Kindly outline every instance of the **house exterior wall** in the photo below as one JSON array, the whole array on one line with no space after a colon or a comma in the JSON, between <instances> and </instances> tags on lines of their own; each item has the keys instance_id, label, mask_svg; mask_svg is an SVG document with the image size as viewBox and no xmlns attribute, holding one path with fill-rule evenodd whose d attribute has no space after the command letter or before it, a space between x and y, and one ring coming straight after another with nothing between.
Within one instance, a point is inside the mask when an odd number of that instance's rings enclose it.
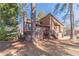
<instances>
[{"instance_id":1,"label":"house exterior wall","mask_svg":"<svg viewBox=\"0 0 79 59\"><path fill-rule=\"evenodd\" d=\"M49 32L51 30L53 31L54 30L56 32L56 34L58 34L58 38L62 38L64 32L64 26L57 21L56 21L56 19L51 16L51 15L49 15L41 19L41 23L39 23L40 25L42 25L42 26L36 26L36 38L41 38L42 39L43 38L43 34L45 30L46 29L48 28L49 29ZM37 24L38 24L38 23ZM44 27L45 26L45 27Z\"/></svg>"},{"instance_id":2,"label":"house exterior wall","mask_svg":"<svg viewBox=\"0 0 79 59\"><path fill-rule=\"evenodd\" d=\"M44 34L46 29L48 29L48 27L38 26L36 26L36 31L35 35L36 37L35 38L39 40L44 39L48 36L45 37Z\"/></svg>"},{"instance_id":3,"label":"house exterior wall","mask_svg":"<svg viewBox=\"0 0 79 59\"><path fill-rule=\"evenodd\" d=\"M63 26L59 26L59 30L58 37L59 39L63 39L62 38L64 34L64 27Z\"/></svg>"},{"instance_id":4,"label":"house exterior wall","mask_svg":"<svg viewBox=\"0 0 79 59\"><path fill-rule=\"evenodd\" d=\"M46 17L41 20L41 25L50 26L49 16Z\"/></svg>"},{"instance_id":5,"label":"house exterior wall","mask_svg":"<svg viewBox=\"0 0 79 59\"><path fill-rule=\"evenodd\" d=\"M59 26L56 26L56 32L59 33Z\"/></svg>"},{"instance_id":6,"label":"house exterior wall","mask_svg":"<svg viewBox=\"0 0 79 59\"><path fill-rule=\"evenodd\" d=\"M55 31L58 35L58 38L62 38L63 36L64 31L63 33L64 30L64 26L57 21L56 21L55 17L54 19L51 15L48 15L48 16L42 19L42 25L46 25L50 27L50 29Z\"/></svg>"},{"instance_id":7,"label":"house exterior wall","mask_svg":"<svg viewBox=\"0 0 79 59\"><path fill-rule=\"evenodd\" d=\"M52 27L51 27L53 31L54 27L54 23L52 21Z\"/></svg>"}]
</instances>

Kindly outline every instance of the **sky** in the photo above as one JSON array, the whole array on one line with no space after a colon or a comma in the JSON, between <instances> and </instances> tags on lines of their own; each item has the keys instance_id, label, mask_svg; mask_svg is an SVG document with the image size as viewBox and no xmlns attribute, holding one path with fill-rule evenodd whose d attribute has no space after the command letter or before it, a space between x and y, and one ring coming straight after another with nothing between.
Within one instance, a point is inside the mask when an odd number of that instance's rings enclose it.
<instances>
[{"instance_id":1,"label":"sky","mask_svg":"<svg viewBox=\"0 0 79 59\"><path fill-rule=\"evenodd\" d=\"M64 14L65 13L57 14L58 15L53 14L53 9L54 11L55 5L58 3L37 3L36 6L36 15L40 14L39 13L39 12L44 11L46 15L49 13L50 13L56 17L60 22L63 22L64 20L63 21L62 17ZM79 4L74 4L74 8L73 6L74 10L74 16L75 14L74 19L74 20L78 20L79 19L78 14L79 16L79 6L77 9L77 5ZM31 16L30 13L31 15L30 11L31 12L30 4L27 5L29 5L28 10L29 8L28 13L28 18L32 17Z\"/></svg>"},{"instance_id":2,"label":"sky","mask_svg":"<svg viewBox=\"0 0 79 59\"><path fill-rule=\"evenodd\" d=\"M38 12L44 11L46 15L51 12L51 14L54 9L54 6L57 4L47 3L37 3L36 6L36 16L40 13ZM31 17L30 13L31 15L30 11L31 12L30 4L27 5L29 6L28 9L29 9L28 12L28 17L30 18Z\"/></svg>"},{"instance_id":3,"label":"sky","mask_svg":"<svg viewBox=\"0 0 79 59\"><path fill-rule=\"evenodd\" d=\"M65 12L60 14L61 13L57 14L53 14L53 9L54 11L55 5L58 3L37 3L36 6L36 16L40 13L38 12L44 11L46 15L49 13L50 13L56 17L61 23L65 20L62 19L62 15L63 16ZM73 9L74 13L74 20L78 20L77 21L79 20L79 7L76 6L79 4L74 4L73 8L74 10ZM28 18L31 18L31 6L32 5L28 4L28 11L27 9L28 13ZM66 25L69 25L70 22L68 21L70 21L68 17L66 20ZM22 9L25 11L26 11L26 6ZM78 21L77 24L79 27L79 23ZM21 29L23 25L21 24L20 24L21 25ZM21 19L21 23L23 22ZM68 9L67 7L66 11Z\"/></svg>"}]
</instances>

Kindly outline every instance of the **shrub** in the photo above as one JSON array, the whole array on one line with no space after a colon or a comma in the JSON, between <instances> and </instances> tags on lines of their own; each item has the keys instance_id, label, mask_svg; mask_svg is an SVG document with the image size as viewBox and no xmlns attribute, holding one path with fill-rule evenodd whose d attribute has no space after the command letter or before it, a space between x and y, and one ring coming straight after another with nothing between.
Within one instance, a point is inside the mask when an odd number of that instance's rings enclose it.
<instances>
[{"instance_id":1,"label":"shrub","mask_svg":"<svg viewBox=\"0 0 79 59\"><path fill-rule=\"evenodd\" d=\"M5 28L5 26L1 26L0 29L1 27L0 32L0 41L6 41L11 40L15 37L16 37L17 34L16 29L17 28L14 28L10 31L6 31Z\"/></svg>"}]
</instances>

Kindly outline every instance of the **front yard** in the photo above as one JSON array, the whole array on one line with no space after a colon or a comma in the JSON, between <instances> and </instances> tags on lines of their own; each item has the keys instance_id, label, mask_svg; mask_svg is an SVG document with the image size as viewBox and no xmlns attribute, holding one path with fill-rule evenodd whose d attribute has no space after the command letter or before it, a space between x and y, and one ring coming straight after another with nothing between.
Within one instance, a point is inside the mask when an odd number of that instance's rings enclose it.
<instances>
[{"instance_id":1,"label":"front yard","mask_svg":"<svg viewBox=\"0 0 79 59\"><path fill-rule=\"evenodd\" d=\"M0 45L0 56L4 56L2 55L7 56L68 56L66 55L70 56L75 55L73 56L78 55L79 55L79 41L74 41L76 40L72 41L74 40L41 40L39 41L34 41L34 43L30 42L22 41L16 41L12 42L4 41L2 42L1 40Z\"/></svg>"}]
</instances>

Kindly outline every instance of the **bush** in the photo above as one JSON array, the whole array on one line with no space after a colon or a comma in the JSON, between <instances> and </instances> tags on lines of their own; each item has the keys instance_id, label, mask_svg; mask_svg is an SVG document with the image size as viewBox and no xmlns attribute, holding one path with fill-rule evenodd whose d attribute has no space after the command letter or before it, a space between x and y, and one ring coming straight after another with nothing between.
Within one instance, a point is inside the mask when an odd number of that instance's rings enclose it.
<instances>
[{"instance_id":1,"label":"bush","mask_svg":"<svg viewBox=\"0 0 79 59\"><path fill-rule=\"evenodd\" d=\"M15 37L16 37L17 34L16 29L17 28L12 29L11 31L7 31L5 30L5 26L1 26L0 29L1 27L0 32L0 41L6 41L11 40Z\"/></svg>"}]
</instances>

